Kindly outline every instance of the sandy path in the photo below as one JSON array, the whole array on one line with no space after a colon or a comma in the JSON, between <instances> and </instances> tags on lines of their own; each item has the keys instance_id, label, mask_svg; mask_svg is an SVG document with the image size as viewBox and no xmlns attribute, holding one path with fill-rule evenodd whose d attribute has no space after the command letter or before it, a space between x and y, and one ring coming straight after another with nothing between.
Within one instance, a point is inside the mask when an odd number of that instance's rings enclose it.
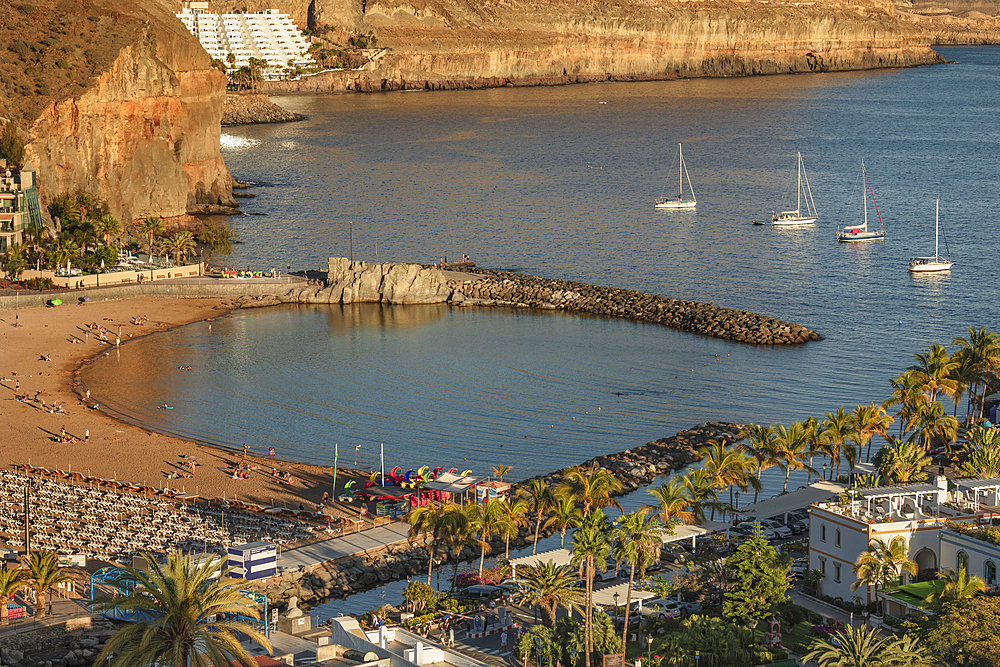
<instances>
[{"instance_id":1,"label":"sandy path","mask_svg":"<svg viewBox=\"0 0 1000 667\"><path fill-rule=\"evenodd\" d=\"M234 480L218 468L242 458L234 454L154 433L119 421L99 411L90 410L84 398L85 387L74 387L74 374L81 363L101 349L92 333L85 344L83 325L94 322L108 329L111 347L122 324L122 340L225 314L218 299L163 299L142 298L45 308L0 311L0 467L29 462L36 466L74 471L163 487L163 483L208 497L232 497L264 504L314 505L330 487L332 469L249 457L265 469L248 480ZM165 472L176 469L182 455L198 456L203 464L192 478L167 480ZM66 414L50 414L35 403L15 400L15 386L19 385L19 393L33 396L39 391L47 406L62 404ZM269 474L272 466L292 473L297 481L291 485L281 484ZM80 440L75 444L59 444L61 428ZM344 482L358 476L338 471L338 493ZM148 317L145 327L130 324L134 315ZM82 442L89 429L89 443Z\"/></svg>"}]
</instances>

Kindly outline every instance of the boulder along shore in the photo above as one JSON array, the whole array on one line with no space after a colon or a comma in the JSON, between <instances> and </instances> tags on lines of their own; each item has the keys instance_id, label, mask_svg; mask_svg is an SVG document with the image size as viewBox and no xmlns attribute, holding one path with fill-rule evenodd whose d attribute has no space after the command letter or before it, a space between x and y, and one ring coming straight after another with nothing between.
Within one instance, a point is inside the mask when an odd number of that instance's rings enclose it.
<instances>
[{"instance_id":1,"label":"boulder along shore","mask_svg":"<svg viewBox=\"0 0 1000 667\"><path fill-rule=\"evenodd\" d=\"M289 598L296 597L303 608L311 608L330 599L341 599L386 583L412 577L426 576L429 557L421 535L410 541L387 545L383 548L284 572L274 577L249 583L248 587L266 594L272 607L286 610ZM626 451L596 457L583 463L584 467L595 466L608 472L622 483L622 490L614 496L627 495L663 476L671 474L703 458L697 450L712 440L729 443L735 442L745 426L726 422L709 422ZM435 569L449 561L469 561L480 558L479 547L469 542L459 554L435 557ZM512 494L538 477L550 488L555 488L563 481L566 469L533 477L514 484ZM531 546L535 523L531 520L530 525L521 527L518 536L510 541L511 550ZM503 557L506 546L504 539L496 538L491 541L490 555ZM540 537L551 536L556 531L542 527ZM651 496L650 504L656 503Z\"/></svg>"},{"instance_id":2,"label":"boulder along shore","mask_svg":"<svg viewBox=\"0 0 1000 667\"><path fill-rule=\"evenodd\" d=\"M303 120L304 116L291 112L272 102L266 94L246 93L227 93L223 105L221 121L222 127L245 124L258 124L291 122Z\"/></svg>"}]
</instances>

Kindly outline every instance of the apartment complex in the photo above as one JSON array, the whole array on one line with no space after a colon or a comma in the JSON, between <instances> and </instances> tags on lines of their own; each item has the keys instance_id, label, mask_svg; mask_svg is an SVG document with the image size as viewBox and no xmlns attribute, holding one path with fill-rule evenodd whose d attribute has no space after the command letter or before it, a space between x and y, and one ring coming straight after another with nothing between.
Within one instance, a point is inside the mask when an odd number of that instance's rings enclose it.
<instances>
[{"instance_id":1,"label":"apartment complex","mask_svg":"<svg viewBox=\"0 0 1000 667\"><path fill-rule=\"evenodd\" d=\"M950 541L941 537L948 522L990 522L991 508L981 503L988 488L992 488L994 497L1000 487L1000 480L961 480L953 491L949 491L949 481L940 474L933 482L855 490L848 502L815 503L810 508L809 567L823 573L819 588L823 594L848 600L857 594L865 603L874 600L874 589L861 586L856 591L851 589L856 580L852 569L858 557L877 538L887 544L898 535L906 542L908 557L916 562L918 570L944 570L956 567L957 557L948 545Z\"/></svg>"},{"instance_id":2,"label":"apartment complex","mask_svg":"<svg viewBox=\"0 0 1000 667\"><path fill-rule=\"evenodd\" d=\"M20 169L7 165L5 160L0 159L0 252L24 242L24 230L29 226L42 226L42 220L36 185L36 172L29 164Z\"/></svg>"},{"instance_id":3,"label":"apartment complex","mask_svg":"<svg viewBox=\"0 0 1000 667\"><path fill-rule=\"evenodd\" d=\"M248 66L251 58L267 61L268 67L264 73L265 78L272 79L282 78L287 68L315 66L315 62L308 52L309 43L288 14L282 14L276 9L269 9L262 13L216 14L209 12L209 3L202 1L188 1L177 15L187 28L199 41L209 55L225 63L230 70ZM231 53L235 58L235 63L230 64L226 57Z\"/></svg>"}]
</instances>

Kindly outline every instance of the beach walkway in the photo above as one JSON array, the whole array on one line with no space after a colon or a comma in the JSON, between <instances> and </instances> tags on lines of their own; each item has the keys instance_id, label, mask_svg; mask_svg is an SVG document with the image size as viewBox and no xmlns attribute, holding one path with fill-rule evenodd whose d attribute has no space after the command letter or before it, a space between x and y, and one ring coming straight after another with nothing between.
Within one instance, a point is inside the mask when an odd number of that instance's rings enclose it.
<instances>
[{"instance_id":1,"label":"beach walkway","mask_svg":"<svg viewBox=\"0 0 1000 667\"><path fill-rule=\"evenodd\" d=\"M404 522L394 522L389 524L360 532L339 536L286 550L282 550L278 559L278 567L282 570L292 570L363 553L370 550L382 548L388 545L406 541L410 525Z\"/></svg>"}]
</instances>

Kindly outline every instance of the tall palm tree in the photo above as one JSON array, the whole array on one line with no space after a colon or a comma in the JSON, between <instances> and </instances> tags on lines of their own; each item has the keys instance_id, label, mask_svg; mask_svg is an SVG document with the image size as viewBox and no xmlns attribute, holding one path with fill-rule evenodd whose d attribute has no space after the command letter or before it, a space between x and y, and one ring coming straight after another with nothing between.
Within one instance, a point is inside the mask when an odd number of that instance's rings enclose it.
<instances>
[{"instance_id":1,"label":"tall palm tree","mask_svg":"<svg viewBox=\"0 0 1000 667\"><path fill-rule=\"evenodd\" d=\"M621 491L622 483L607 471L599 468L595 462L590 468L579 465L572 466L564 472L564 480L557 489L557 493L565 496L574 498L581 504L584 515L588 514L592 508L602 508L613 505L621 511L621 506L613 497L614 493Z\"/></svg>"},{"instance_id":2,"label":"tall palm tree","mask_svg":"<svg viewBox=\"0 0 1000 667\"><path fill-rule=\"evenodd\" d=\"M712 478L704 468L698 468L685 474L682 479L684 489L690 500L691 511L696 524L704 523L706 519L705 510L718 508L718 502Z\"/></svg>"},{"instance_id":3,"label":"tall palm tree","mask_svg":"<svg viewBox=\"0 0 1000 667\"><path fill-rule=\"evenodd\" d=\"M980 395L980 416L981 418L985 394L985 385L1000 367L1000 337L991 330L988 331L984 328L975 329L969 327L969 340L958 336L952 343L961 350L967 350L970 364L974 371L975 385L969 400L978 388L979 383L984 383L984 389Z\"/></svg>"},{"instance_id":4,"label":"tall palm tree","mask_svg":"<svg viewBox=\"0 0 1000 667\"><path fill-rule=\"evenodd\" d=\"M110 238L112 234L119 234L122 230L121 223L111 215L108 214L103 216L95 222L95 231L104 237L105 241L105 246L110 246Z\"/></svg>"},{"instance_id":5,"label":"tall palm tree","mask_svg":"<svg viewBox=\"0 0 1000 667\"><path fill-rule=\"evenodd\" d=\"M786 429L783 425L779 425L776 430L774 443L780 464L785 471L785 477L783 493L787 493L788 482L790 471L804 469L816 473L805 461L808 456L809 437L803 422L794 422Z\"/></svg>"},{"instance_id":6,"label":"tall palm tree","mask_svg":"<svg viewBox=\"0 0 1000 667\"><path fill-rule=\"evenodd\" d=\"M923 447L916 443L897 440L888 449L889 466L884 472L896 482L901 483L917 482L926 480L927 475L922 469L931 463L931 458Z\"/></svg>"},{"instance_id":7,"label":"tall palm tree","mask_svg":"<svg viewBox=\"0 0 1000 667\"><path fill-rule=\"evenodd\" d=\"M975 575L970 576L965 566L956 570L949 569L946 573L939 573L937 578L932 581L935 590L924 599L938 610L947 602L955 602L971 598L981 592L986 591L988 587L983 579Z\"/></svg>"},{"instance_id":8,"label":"tall palm tree","mask_svg":"<svg viewBox=\"0 0 1000 667\"><path fill-rule=\"evenodd\" d=\"M879 586L885 588L890 580L898 578L903 570L915 576L917 572L917 564L906 556L907 547L905 539L901 536L896 536L887 544L879 538L872 539L867 550L859 555L853 567L853 572L857 580L850 586L853 591L863 585L874 588L876 599Z\"/></svg>"},{"instance_id":9,"label":"tall palm tree","mask_svg":"<svg viewBox=\"0 0 1000 667\"><path fill-rule=\"evenodd\" d=\"M0 568L0 602L0 625L7 625L9 622L9 613L6 601L27 583L26 572L22 569L18 568L12 569Z\"/></svg>"},{"instance_id":10,"label":"tall palm tree","mask_svg":"<svg viewBox=\"0 0 1000 667\"><path fill-rule=\"evenodd\" d=\"M821 667L936 667L940 664L933 656L929 655L924 647L908 636L898 639L891 635L883 638L877 629L849 627L835 633L828 639L815 639L810 647L811 651L802 658L803 663L815 662Z\"/></svg>"},{"instance_id":11,"label":"tall palm tree","mask_svg":"<svg viewBox=\"0 0 1000 667\"><path fill-rule=\"evenodd\" d=\"M585 586L584 618L585 667L590 667L593 648L593 583L596 570L604 571L611 547L608 538L608 525L602 509L596 508L585 514L581 527L576 530L573 536L572 563L582 569Z\"/></svg>"},{"instance_id":12,"label":"tall palm tree","mask_svg":"<svg viewBox=\"0 0 1000 667\"><path fill-rule=\"evenodd\" d=\"M959 349L952 354L951 359L956 362L956 366L948 377L956 383L957 390L952 396L954 407L953 415L957 420L957 411L963 395L968 395L966 421L968 418L977 378L977 374L972 362L969 350ZM971 387L973 391L968 391Z\"/></svg>"},{"instance_id":13,"label":"tall palm tree","mask_svg":"<svg viewBox=\"0 0 1000 667\"><path fill-rule=\"evenodd\" d=\"M95 665L114 667L181 667L237 664L243 667L255 667L257 663L240 642L240 634L271 650L270 643L264 633L246 622L233 618L234 613L260 621L260 611L228 578L222 560L208 561L199 565L189 555L176 551L168 555L166 566L162 565L150 554L143 554L147 568L124 568L120 587L129 590L129 594L98 600L95 606L100 611L133 612L137 619L120 630L109 640L95 661Z\"/></svg>"},{"instance_id":14,"label":"tall palm tree","mask_svg":"<svg viewBox=\"0 0 1000 667\"><path fill-rule=\"evenodd\" d=\"M532 554L535 555L543 516L550 508L555 500L552 492L541 478L533 478L527 486L523 486L518 489L518 495L526 502L526 511L535 515L535 525Z\"/></svg>"},{"instance_id":15,"label":"tall palm tree","mask_svg":"<svg viewBox=\"0 0 1000 667\"><path fill-rule=\"evenodd\" d=\"M663 525L670 526L677 522L685 524L694 522L694 515L687 509L691 504L691 499L687 494L683 477L673 476L656 488L648 490L648 494L657 499L656 505L646 505L642 507L655 511Z\"/></svg>"},{"instance_id":16,"label":"tall palm tree","mask_svg":"<svg viewBox=\"0 0 1000 667\"><path fill-rule=\"evenodd\" d=\"M577 527L581 522L583 514L572 498L559 497L555 501L549 510L549 517L545 523L546 528L553 528L560 531L560 548L564 548L565 544L565 534L568 529Z\"/></svg>"},{"instance_id":17,"label":"tall palm tree","mask_svg":"<svg viewBox=\"0 0 1000 667\"><path fill-rule=\"evenodd\" d=\"M921 384L930 401L935 402L939 394L950 396L957 390L956 383L950 377L958 362L951 359L946 349L941 344L932 344L926 353L914 353L918 363L912 367L918 380Z\"/></svg>"},{"instance_id":18,"label":"tall palm tree","mask_svg":"<svg viewBox=\"0 0 1000 667\"><path fill-rule=\"evenodd\" d=\"M940 438L949 449L957 437L958 423L954 417L946 414L943 405L937 402L929 402L921 405L912 417L912 423L908 427L914 431L909 440L914 441L919 440L927 451L931 449L935 438Z\"/></svg>"},{"instance_id":19,"label":"tall palm tree","mask_svg":"<svg viewBox=\"0 0 1000 667\"><path fill-rule=\"evenodd\" d=\"M759 482L753 477L752 473L756 466L753 460L747 455L733 448L726 448L724 444L710 439L705 445L699 449L699 453L704 457L703 468L710 477L716 490L729 489L730 497L729 510L733 507L732 497L734 484L744 492L752 485L758 486ZM712 507L712 519L714 520L715 507Z\"/></svg>"},{"instance_id":20,"label":"tall palm tree","mask_svg":"<svg viewBox=\"0 0 1000 667\"><path fill-rule=\"evenodd\" d=\"M744 430L741 438L736 444L737 449L750 456L756 465L756 476L759 484L762 471L778 465L779 463L774 445L775 431L770 427L750 423ZM759 488L755 487L754 504L758 501Z\"/></svg>"},{"instance_id":21,"label":"tall palm tree","mask_svg":"<svg viewBox=\"0 0 1000 667\"><path fill-rule=\"evenodd\" d=\"M662 525L657 517L648 517L641 511L623 515L617 519L611 537L614 548L614 555L617 563L629 565L629 582L627 590L625 611L621 645L621 654L625 653L630 611L631 598L637 567L643 575L646 568L657 558L662 542Z\"/></svg>"},{"instance_id":22,"label":"tall palm tree","mask_svg":"<svg viewBox=\"0 0 1000 667\"><path fill-rule=\"evenodd\" d=\"M811 477L814 471L813 460L816 455L825 455L820 440L820 423L814 416L809 416L804 420L803 424L807 437L808 471L807 485L811 485Z\"/></svg>"},{"instance_id":23,"label":"tall palm tree","mask_svg":"<svg viewBox=\"0 0 1000 667\"><path fill-rule=\"evenodd\" d=\"M153 243L153 236L164 233L164 226L162 220L157 217L150 216L144 219L138 226L138 230L142 233L147 235L147 254L151 256Z\"/></svg>"},{"instance_id":24,"label":"tall palm tree","mask_svg":"<svg viewBox=\"0 0 1000 667\"><path fill-rule=\"evenodd\" d=\"M516 529L514 522L511 520L504 507L505 501L493 497L484 503L472 503L466 507L470 523L473 531L478 531L479 535L476 541L481 550L479 569L479 575L482 576L485 556L491 549L490 542L494 535L501 535L508 534Z\"/></svg>"},{"instance_id":25,"label":"tall palm tree","mask_svg":"<svg viewBox=\"0 0 1000 667\"><path fill-rule=\"evenodd\" d=\"M505 475L512 470L512 466L508 466L503 464L499 464L498 466L490 466L499 481L502 482Z\"/></svg>"},{"instance_id":26,"label":"tall palm tree","mask_svg":"<svg viewBox=\"0 0 1000 667\"><path fill-rule=\"evenodd\" d=\"M163 239L162 248L165 254L170 254L174 255L175 264L179 265L182 257L186 260L188 256L194 253L196 245L193 235L187 231L182 231L174 233L170 236Z\"/></svg>"},{"instance_id":27,"label":"tall palm tree","mask_svg":"<svg viewBox=\"0 0 1000 667\"><path fill-rule=\"evenodd\" d=\"M857 460L857 451L849 441L851 434L855 432L854 414L845 412L844 407L838 407L837 413L827 412L824 420L820 426L821 446L835 467L834 479L839 479L839 471L842 460L846 459L852 470Z\"/></svg>"},{"instance_id":28,"label":"tall palm tree","mask_svg":"<svg viewBox=\"0 0 1000 667\"><path fill-rule=\"evenodd\" d=\"M917 373L911 369L906 371L892 381L893 391L889 398L883 403L883 410L898 404L901 408L898 414L900 427L898 437L902 439L904 432L904 427L910 420L918 406L929 401L923 390L923 386L918 377Z\"/></svg>"},{"instance_id":29,"label":"tall palm tree","mask_svg":"<svg viewBox=\"0 0 1000 667\"><path fill-rule=\"evenodd\" d=\"M528 504L523 498L513 498L504 503L504 507L508 517L515 528L514 531L505 534L505 557L508 561L510 557L510 538L518 534L520 527L529 525L529 521L525 516L528 510Z\"/></svg>"},{"instance_id":30,"label":"tall palm tree","mask_svg":"<svg viewBox=\"0 0 1000 667\"><path fill-rule=\"evenodd\" d=\"M887 414L885 405L873 403L869 405L859 405L853 412L855 431L854 439L858 446L858 454L868 444L866 462L870 461L871 451L871 442L874 435L879 435L888 442L889 438L887 432L893 421L893 417Z\"/></svg>"},{"instance_id":31,"label":"tall palm tree","mask_svg":"<svg viewBox=\"0 0 1000 667\"><path fill-rule=\"evenodd\" d=\"M432 580L432 571L435 557L439 550L439 544L447 540L447 537L456 525L457 516L461 511L457 505L451 502L445 503L431 502L426 505L414 507L406 516L407 521L410 525L409 536L411 540L419 535L423 535L424 545L429 555L428 570L428 586Z\"/></svg>"},{"instance_id":32,"label":"tall palm tree","mask_svg":"<svg viewBox=\"0 0 1000 667\"><path fill-rule=\"evenodd\" d=\"M56 585L70 580L69 576L62 572L56 551L32 551L28 556L27 564L26 583L36 592L36 605L35 616L39 618L44 617L46 612L45 597L50 589Z\"/></svg>"},{"instance_id":33,"label":"tall palm tree","mask_svg":"<svg viewBox=\"0 0 1000 667\"><path fill-rule=\"evenodd\" d=\"M519 577L525 581L528 589L519 595L522 601L532 606L536 605L540 608L545 625L554 628L558 606L562 606L570 612L575 610L580 611L584 595L576 586L580 579L575 570L569 566L557 566L551 560L546 563L522 566L518 569Z\"/></svg>"}]
</instances>

